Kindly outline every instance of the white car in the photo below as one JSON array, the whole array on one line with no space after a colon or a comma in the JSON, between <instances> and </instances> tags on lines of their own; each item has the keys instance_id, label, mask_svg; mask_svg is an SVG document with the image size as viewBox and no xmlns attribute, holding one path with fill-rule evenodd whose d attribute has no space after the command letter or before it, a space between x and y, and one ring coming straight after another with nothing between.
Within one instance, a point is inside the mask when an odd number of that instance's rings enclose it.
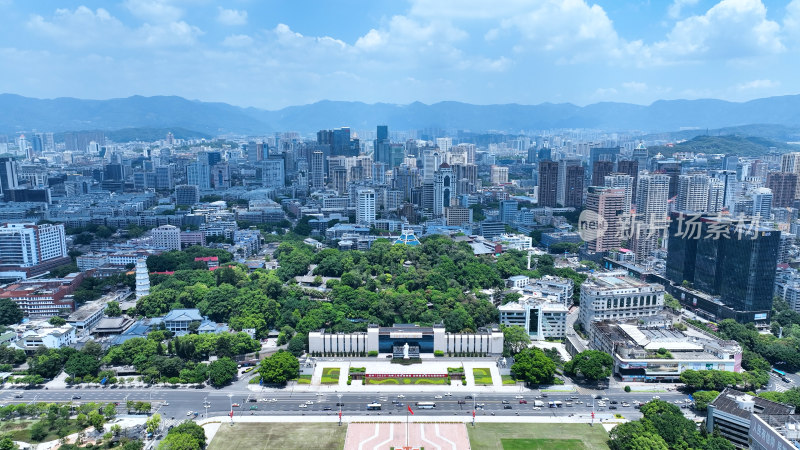
<instances>
[{"instance_id":1,"label":"white car","mask_svg":"<svg viewBox=\"0 0 800 450\"><path fill-rule=\"evenodd\" d=\"M401 394L399 394L395 397L400 398L405 398L405 395Z\"/></svg>"},{"instance_id":2,"label":"white car","mask_svg":"<svg viewBox=\"0 0 800 450\"><path fill-rule=\"evenodd\" d=\"M301 404L300 403L299 408L306 408L309 407L305 404Z\"/></svg>"},{"instance_id":3,"label":"white car","mask_svg":"<svg viewBox=\"0 0 800 450\"><path fill-rule=\"evenodd\" d=\"M609 401L609 398L605 397L603 397L602 400L605 401Z\"/></svg>"},{"instance_id":4,"label":"white car","mask_svg":"<svg viewBox=\"0 0 800 450\"><path fill-rule=\"evenodd\" d=\"M191 416L192 415L192 411L188 411L186 415L189 416Z\"/></svg>"},{"instance_id":5,"label":"white car","mask_svg":"<svg viewBox=\"0 0 800 450\"><path fill-rule=\"evenodd\" d=\"M169 403L165 401L165 402L162 403L162 406L169 406Z\"/></svg>"},{"instance_id":6,"label":"white car","mask_svg":"<svg viewBox=\"0 0 800 450\"><path fill-rule=\"evenodd\" d=\"M307 405L313 405L314 403L315 402L309 400L304 403Z\"/></svg>"},{"instance_id":7,"label":"white car","mask_svg":"<svg viewBox=\"0 0 800 450\"><path fill-rule=\"evenodd\" d=\"M676 404L680 404L683 403L679 400L675 400L674 403Z\"/></svg>"},{"instance_id":8,"label":"white car","mask_svg":"<svg viewBox=\"0 0 800 450\"><path fill-rule=\"evenodd\" d=\"M448 392L448 393L443 394L446 396L452 396L452 394Z\"/></svg>"},{"instance_id":9,"label":"white car","mask_svg":"<svg viewBox=\"0 0 800 450\"><path fill-rule=\"evenodd\" d=\"M687 399L684 400L684 402L688 404L693 402L692 401L692 400L687 398Z\"/></svg>"},{"instance_id":10,"label":"white car","mask_svg":"<svg viewBox=\"0 0 800 450\"><path fill-rule=\"evenodd\" d=\"M521 395L517 395L516 394L515 399L522 399L525 397Z\"/></svg>"},{"instance_id":11,"label":"white car","mask_svg":"<svg viewBox=\"0 0 800 450\"><path fill-rule=\"evenodd\" d=\"M272 398L268 401L272 402L276 402L278 401L277 398Z\"/></svg>"},{"instance_id":12,"label":"white car","mask_svg":"<svg viewBox=\"0 0 800 450\"><path fill-rule=\"evenodd\" d=\"M531 409L536 410L537 410L537 411L542 409L541 407L535 406Z\"/></svg>"},{"instance_id":13,"label":"white car","mask_svg":"<svg viewBox=\"0 0 800 450\"><path fill-rule=\"evenodd\" d=\"M435 397L433 398L437 399L441 399L444 397L441 395L435 395Z\"/></svg>"}]
</instances>

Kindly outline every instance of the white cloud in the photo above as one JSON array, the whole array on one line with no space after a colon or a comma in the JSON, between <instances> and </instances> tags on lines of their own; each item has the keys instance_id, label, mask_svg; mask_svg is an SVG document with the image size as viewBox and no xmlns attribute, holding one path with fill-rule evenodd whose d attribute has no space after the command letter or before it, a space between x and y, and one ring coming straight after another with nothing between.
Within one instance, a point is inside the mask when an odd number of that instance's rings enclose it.
<instances>
[{"instance_id":1,"label":"white cloud","mask_svg":"<svg viewBox=\"0 0 800 450\"><path fill-rule=\"evenodd\" d=\"M766 18L766 8L760 0L722 0L708 10L705 14L692 16L678 22L668 34L666 40L656 43L652 48L653 54L663 62L668 63L685 60L738 59L782 52L785 48L781 40L779 24Z\"/></svg>"},{"instance_id":2,"label":"white cloud","mask_svg":"<svg viewBox=\"0 0 800 450\"><path fill-rule=\"evenodd\" d=\"M60 44L71 47L82 47L106 43L112 45L125 34L126 28L122 23L103 8L98 8L95 12L84 6L79 6L74 12L67 9L57 9L54 14L52 20L48 21L40 15L32 15L26 25L35 32L51 38Z\"/></svg>"},{"instance_id":3,"label":"white cloud","mask_svg":"<svg viewBox=\"0 0 800 450\"><path fill-rule=\"evenodd\" d=\"M183 10L175 6L168 0L126 0L122 3L133 15L141 19L151 22L171 22L178 21L183 15Z\"/></svg>"},{"instance_id":4,"label":"white cloud","mask_svg":"<svg viewBox=\"0 0 800 450\"><path fill-rule=\"evenodd\" d=\"M217 21L223 25L234 26L239 26L247 24L248 15L247 11L243 10L225 9L219 6L218 11Z\"/></svg>"},{"instance_id":5,"label":"white cloud","mask_svg":"<svg viewBox=\"0 0 800 450\"><path fill-rule=\"evenodd\" d=\"M670 18L676 19L680 17L682 9L686 6L693 6L697 4L699 0L673 0L673 3L669 6L668 10L668 14Z\"/></svg>"},{"instance_id":6,"label":"white cloud","mask_svg":"<svg viewBox=\"0 0 800 450\"><path fill-rule=\"evenodd\" d=\"M622 87L629 91L638 92L647 92L648 88L647 84L643 82L638 82L632 81L630 82L626 82L622 83Z\"/></svg>"},{"instance_id":7,"label":"white cloud","mask_svg":"<svg viewBox=\"0 0 800 450\"><path fill-rule=\"evenodd\" d=\"M80 5L74 12L66 9L57 9L50 21L36 14L28 21L27 26L36 32L51 38L58 44L73 47L111 48L124 47L164 47L188 45L194 44L197 37L203 33L198 27L190 25L183 21L171 22L160 22L155 24L145 23L138 28L132 29L128 27L101 7L95 11Z\"/></svg>"},{"instance_id":8,"label":"white cloud","mask_svg":"<svg viewBox=\"0 0 800 450\"><path fill-rule=\"evenodd\" d=\"M228 47L245 47L249 46L253 43L253 39L247 35L230 35L223 40L222 45Z\"/></svg>"},{"instance_id":9,"label":"white cloud","mask_svg":"<svg viewBox=\"0 0 800 450\"><path fill-rule=\"evenodd\" d=\"M767 79L758 79L736 85L736 89L740 91L760 89L765 89L778 87L780 84L780 82Z\"/></svg>"},{"instance_id":10,"label":"white cloud","mask_svg":"<svg viewBox=\"0 0 800 450\"><path fill-rule=\"evenodd\" d=\"M607 97L616 95L618 93L617 89L613 88L597 88L592 96L597 97Z\"/></svg>"}]
</instances>

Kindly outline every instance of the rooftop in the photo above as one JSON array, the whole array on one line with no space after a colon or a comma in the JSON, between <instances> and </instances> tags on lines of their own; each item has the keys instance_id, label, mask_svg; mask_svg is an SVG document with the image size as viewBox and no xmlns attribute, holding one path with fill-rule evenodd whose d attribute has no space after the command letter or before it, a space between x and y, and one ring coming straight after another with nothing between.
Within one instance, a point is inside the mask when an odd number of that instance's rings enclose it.
<instances>
[{"instance_id":1,"label":"rooftop","mask_svg":"<svg viewBox=\"0 0 800 450\"><path fill-rule=\"evenodd\" d=\"M783 415L790 415L794 413L795 408L792 406L767 400L759 397L755 397L731 388L726 388L709 405L720 411L740 417L749 420L751 412L762 416ZM752 404L752 411L748 408Z\"/></svg>"}]
</instances>

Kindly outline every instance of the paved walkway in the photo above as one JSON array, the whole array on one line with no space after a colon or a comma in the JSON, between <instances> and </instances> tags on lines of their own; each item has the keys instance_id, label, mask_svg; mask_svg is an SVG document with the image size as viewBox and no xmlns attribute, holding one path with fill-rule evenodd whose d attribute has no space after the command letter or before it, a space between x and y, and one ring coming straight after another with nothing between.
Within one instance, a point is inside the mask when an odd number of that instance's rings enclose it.
<instances>
[{"instance_id":1,"label":"paved walkway","mask_svg":"<svg viewBox=\"0 0 800 450\"><path fill-rule=\"evenodd\" d=\"M535 416L500 416L480 415L476 416L476 422L491 423L581 423L612 424L626 423L628 419L615 419L612 414L595 413L594 421L588 413L571 416L539 415ZM234 427L236 423L338 423L339 419L337 415L313 416L233 416ZM473 419L470 414L452 415L436 416L429 415L421 416L409 416L409 423L452 423L456 422L471 423ZM405 416L371 415L343 415L342 420L345 423L405 422ZM196 422L202 426L213 423L219 423L228 426L232 419L228 416L216 416Z\"/></svg>"}]
</instances>

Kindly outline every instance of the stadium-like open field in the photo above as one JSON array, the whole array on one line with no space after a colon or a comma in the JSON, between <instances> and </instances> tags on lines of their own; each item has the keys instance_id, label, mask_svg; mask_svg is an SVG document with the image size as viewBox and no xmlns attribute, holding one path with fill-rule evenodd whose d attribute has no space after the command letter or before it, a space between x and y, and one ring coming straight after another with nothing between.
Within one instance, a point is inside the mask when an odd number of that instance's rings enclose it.
<instances>
[{"instance_id":1,"label":"stadium-like open field","mask_svg":"<svg viewBox=\"0 0 800 450\"><path fill-rule=\"evenodd\" d=\"M294 450L320 450L343 449L347 428L346 424L340 427L336 424L324 423L238 423L231 427L226 423L221 425L209 446L207 450L269 450L273 449Z\"/></svg>"},{"instance_id":2,"label":"stadium-like open field","mask_svg":"<svg viewBox=\"0 0 800 450\"><path fill-rule=\"evenodd\" d=\"M467 425L471 448L473 450L487 450L552 449L566 450L599 449L608 450L607 442L608 436L602 426L598 424L591 428L588 424L529 424L517 423L499 424L489 423L483 424L479 423L474 427Z\"/></svg>"}]
</instances>

